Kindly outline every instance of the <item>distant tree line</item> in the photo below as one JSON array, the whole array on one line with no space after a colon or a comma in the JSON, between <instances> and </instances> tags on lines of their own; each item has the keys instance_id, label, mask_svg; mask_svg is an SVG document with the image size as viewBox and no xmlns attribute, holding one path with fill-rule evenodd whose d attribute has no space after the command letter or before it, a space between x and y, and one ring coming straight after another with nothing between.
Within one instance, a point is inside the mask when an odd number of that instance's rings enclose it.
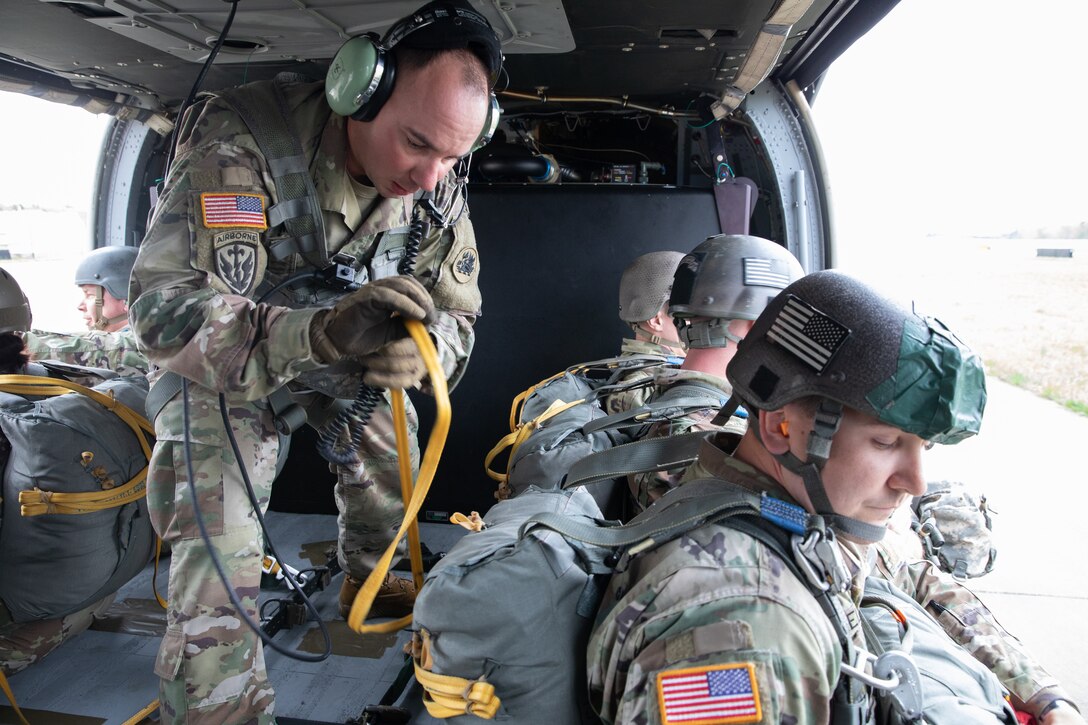
<instances>
[{"instance_id":1,"label":"distant tree line","mask_svg":"<svg viewBox=\"0 0 1088 725\"><path fill-rule=\"evenodd\" d=\"M1018 230L1006 236L1012 239L1030 238L1043 239L1088 239L1088 221L1083 221L1078 224L1046 228L1040 228L1033 230Z\"/></svg>"}]
</instances>

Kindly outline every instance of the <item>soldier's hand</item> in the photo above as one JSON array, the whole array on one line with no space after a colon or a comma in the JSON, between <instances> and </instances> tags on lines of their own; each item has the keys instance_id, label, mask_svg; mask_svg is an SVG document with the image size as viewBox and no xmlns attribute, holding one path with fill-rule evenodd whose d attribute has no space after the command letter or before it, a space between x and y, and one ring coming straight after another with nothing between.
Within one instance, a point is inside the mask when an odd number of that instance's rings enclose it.
<instances>
[{"instance_id":1,"label":"soldier's hand","mask_svg":"<svg viewBox=\"0 0 1088 725\"><path fill-rule=\"evenodd\" d=\"M427 372L425 364L413 339L403 338L386 344L377 351L360 359L364 367L363 382L369 385L387 389L407 389L417 384Z\"/></svg>"},{"instance_id":2,"label":"soldier's hand","mask_svg":"<svg viewBox=\"0 0 1088 725\"><path fill-rule=\"evenodd\" d=\"M332 363L344 357L361 357L373 353L390 341L405 336L406 332L402 321L395 319L392 315L429 322L433 315L433 303L428 292L414 277L400 276L374 281L343 297L334 307L315 316L309 330L312 349L323 362Z\"/></svg>"}]
</instances>

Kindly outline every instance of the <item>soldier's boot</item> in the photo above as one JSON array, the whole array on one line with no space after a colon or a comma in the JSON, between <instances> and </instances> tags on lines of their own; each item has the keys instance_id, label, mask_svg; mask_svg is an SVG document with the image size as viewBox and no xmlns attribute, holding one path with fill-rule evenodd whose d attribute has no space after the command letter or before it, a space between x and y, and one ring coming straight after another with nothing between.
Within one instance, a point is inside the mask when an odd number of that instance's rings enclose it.
<instances>
[{"instance_id":1,"label":"soldier's boot","mask_svg":"<svg viewBox=\"0 0 1088 725\"><path fill-rule=\"evenodd\" d=\"M398 618L406 616L412 612L417 593L414 583L411 579L405 579L397 576L392 573L388 573L377 593L368 616ZM343 619L347 620L354 601L364 582L346 574L339 594L339 613Z\"/></svg>"}]
</instances>

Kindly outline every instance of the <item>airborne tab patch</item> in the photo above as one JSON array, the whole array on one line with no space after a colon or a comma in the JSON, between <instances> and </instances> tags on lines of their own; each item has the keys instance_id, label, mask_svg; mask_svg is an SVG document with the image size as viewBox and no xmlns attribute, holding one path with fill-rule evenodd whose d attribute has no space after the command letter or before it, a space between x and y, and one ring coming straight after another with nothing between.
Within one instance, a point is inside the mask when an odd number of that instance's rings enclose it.
<instances>
[{"instance_id":1,"label":"airborne tab patch","mask_svg":"<svg viewBox=\"0 0 1088 725\"><path fill-rule=\"evenodd\" d=\"M759 692L753 663L745 662L665 671L657 675L657 688L661 725L716 725L754 723L762 719Z\"/></svg>"},{"instance_id":2,"label":"airborne tab patch","mask_svg":"<svg viewBox=\"0 0 1088 725\"><path fill-rule=\"evenodd\" d=\"M268 228L265 213L263 196L257 194L201 193L201 202L203 223L206 228L255 228L263 231Z\"/></svg>"},{"instance_id":3,"label":"airborne tab patch","mask_svg":"<svg viewBox=\"0 0 1088 725\"><path fill-rule=\"evenodd\" d=\"M215 266L216 274L226 283L230 290L240 295L247 296L252 292L257 277L259 234L253 230L235 229L216 233L213 237Z\"/></svg>"}]
</instances>

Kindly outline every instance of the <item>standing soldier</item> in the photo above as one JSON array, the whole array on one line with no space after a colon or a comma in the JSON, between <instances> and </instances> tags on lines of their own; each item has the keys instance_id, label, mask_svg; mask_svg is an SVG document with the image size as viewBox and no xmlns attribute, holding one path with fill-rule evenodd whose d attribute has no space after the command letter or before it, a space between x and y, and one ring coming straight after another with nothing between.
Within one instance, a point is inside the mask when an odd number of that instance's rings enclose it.
<instances>
[{"instance_id":1,"label":"standing soldier","mask_svg":"<svg viewBox=\"0 0 1088 725\"><path fill-rule=\"evenodd\" d=\"M138 350L135 338L128 321L128 288L132 269L137 256L137 250L133 247L110 246L94 250L84 258L76 269L74 284L80 287L82 298L78 306L88 330L86 333L59 333L31 330L23 334L27 352L36 360L56 360L67 363L107 369L122 375L142 375L148 372L147 358Z\"/></svg>"},{"instance_id":2,"label":"standing soldier","mask_svg":"<svg viewBox=\"0 0 1088 725\"><path fill-rule=\"evenodd\" d=\"M353 398L362 382L386 388L408 388L422 381L425 366L396 315L426 321L451 387L463 375L474 340L472 325L480 310L478 254L463 192L459 161L491 136L499 111L490 89L501 68L500 42L487 21L464 0L436 0L394 24L380 44L366 38L350 39L334 58L326 83L258 82L213 96L181 119L176 157L133 272L131 318L138 340L156 368L148 408L157 408L155 449L148 484L148 502L157 531L172 547L167 629L156 663L166 722L271 722L274 696L266 677L261 646L228 600L209 556L215 552L252 616L261 572L262 542L243 486L245 473L265 507L277 459L276 403L268 400L286 385L312 413L329 408L330 397ZM347 575L341 594L342 614L391 540L403 516L389 397L380 395L367 425L341 417L351 436L328 435L325 453L336 462L340 563ZM371 612L399 616L410 611L415 593L410 582L389 576ZM194 522L186 462L191 460L200 512L209 525L211 553ZM235 459L227 434L235 436L243 460ZM418 446L413 446L412 467L418 466ZM410 429L417 421L409 404Z\"/></svg>"}]
</instances>

